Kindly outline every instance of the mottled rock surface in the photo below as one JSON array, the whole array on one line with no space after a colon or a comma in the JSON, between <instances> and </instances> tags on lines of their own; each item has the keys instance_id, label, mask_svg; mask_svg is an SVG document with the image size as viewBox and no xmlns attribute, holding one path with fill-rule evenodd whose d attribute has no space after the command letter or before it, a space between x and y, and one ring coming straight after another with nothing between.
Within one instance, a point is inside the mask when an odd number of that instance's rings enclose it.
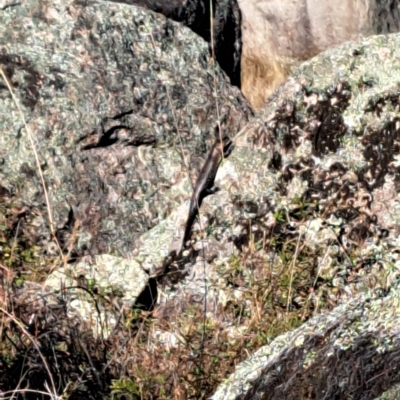
<instances>
[{"instance_id":1,"label":"mottled rock surface","mask_svg":"<svg viewBox=\"0 0 400 400\"><path fill-rule=\"evenodd\" d=\"M124 257L135 249L138 237L159 223L185 198L190 196L191 185L188 179L188 170L195 172L213 140L217 118L226 118L229 134L234 135L252 113L238 90L230 86L221 70L210 62L207 44L190 30L153 13L135 7L110 3L37 2L32 1L5 8L0 14L0 63L21 103L22 110L34 141L49 193L55 229L62 245L66 243L75 223L80 221L74 249L75 254L114 252ZM1 140L1 197L6 207L11 203L26 211L19 228L44 250L51 240L46 207L41 181L28 135L7 87L3 84L1 88L1 123L3 134Z\"/></svg>"},{"instance_id":2,"label":"mottled rock surface","mask_svg":"<svg viewBox=\"0 0 400 400\"><path fill-rule=\"evenodd\" d=\"M264 111L270 119L265 126L270 135L252 138L262 148L272 148L261 163L262 150L256 151L251 160L259 167L251 179L243 179L247 158L236 164L237 151L227 163L235 163L241 182L247 183L226 196L238 195L242 204L246 201L253 205L252 229L259 238L268 230L269 243L280 253L280 245L292 241L293 270L300 274L308 269L307 264L314 264L314 282L309 286L310 294L303 297L294 286L291 298L292 306L325 299L325 310L329 310L329 304L342 304L331 312L317 316L295 331L279 337L240 365L226 383L222 384L212 399L327 398L375 398L400 379L397 367L399 350L398 283L400 274L399 239L399 173L400 129L399 98L400 34L377 36L331 50L301 65L277 92ZM261 197L266 196L269 209L267 213L260 211ZM305 276L301 280L305 283L310 278Z\"/></svg>"},{"instance_id":3,"label":"mottled rock surface","mask_svg":"<svg viewBox=\"0 0 400 400\"><path fill-rule=\"evenodd\" d=\"M264 399L304 399L312 397L317 399L330 398L338 398L373 399L400 379L400 375L397 366L400 347L399 330L399 287L394 285L389 295L382 298L361 297L338 307L331 313L315 317L296 330L280 336L269 345L262 348L238 367L233 375L225 382L212 397L213 400Z\"/></svg>"},{"instance_id":4,"label":"mottled rock surface","mask_svg":"<svg viewBox=\"0 0 400 400\"><path fill-rule=\"evenodd\" d=\"M44 284L56 293L60 291L68 292L69 303L68 308L70 315L78 314L92 329L94 338L107 338L117 325L118 319L116 311L124 307L128 309L132 308L139 296L145 288L148 282L148 276L139 264L135 261L104 254L93 257L85 257L72 265L61 267L49 275Z\"/></svg>"},{"instance_id":5,"label":"mottled rock surface","mask_svg":"<svg viewBox=\"0 0 400 400\"><path fill-rule=\"evenodd\" d=\"M66 260L78 260L85 255L97 260L97 271L91 263L49 268L52 272L45 282L54 289L69 288L70 304L81 310L83 319L94 321L93 329L98 336L100 326L108 326L102 334L107 337L119 318L112 311L115 305L131 307L147 281L142 265L151 270L163 265L174 231L166 244L159 240L152 251L161 251L158 263L153 265L150 258L131 258L140 253L141 236L160 224L185 198L190 198L192 186L200 166L214 140L215 128L220 120L224 120L227 134L233 136L253 114L238 89L229 85L227 77L210 58L208 44L189 29L158 14L125 4L63 1L27 1L0 9L0 64L21 107L20 113L5 83L0 86L1 165L0 172L1 224L10 228L4 241L15 236L38 264L50 264L61 248ZM104 292L117 300L111 306L104 301ZM41 172L48 191L48 206L41 178ZM97 290L96 296L84 293L86 287ZM32 142L36 150L40 171L33 151Z\"/></svg>"}]
</instances>

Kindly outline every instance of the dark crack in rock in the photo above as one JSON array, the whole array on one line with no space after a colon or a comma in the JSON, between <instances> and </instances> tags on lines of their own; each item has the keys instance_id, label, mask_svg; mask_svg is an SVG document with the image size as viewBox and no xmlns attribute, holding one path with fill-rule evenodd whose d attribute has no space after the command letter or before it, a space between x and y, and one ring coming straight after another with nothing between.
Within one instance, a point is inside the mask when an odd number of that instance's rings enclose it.
<instances>
[{"instance_id":1,"label":"dark crack in rock","mask_svg":"<svg viewBox=\"0 0 400 400\"><path fill-rule=\"evenodd\" d=\"M157 0L110 0L112 1L137 5L162 14L171 19L182 23L190 28L214 47L209 51L215 55L216 60L228 76L232 84L240 87L240 82L241 68L240 64L241 52L241 13L236 0L175 0L171 1ZM213 29L211 33L211 25Z\"/></svg>"}]
</instances>

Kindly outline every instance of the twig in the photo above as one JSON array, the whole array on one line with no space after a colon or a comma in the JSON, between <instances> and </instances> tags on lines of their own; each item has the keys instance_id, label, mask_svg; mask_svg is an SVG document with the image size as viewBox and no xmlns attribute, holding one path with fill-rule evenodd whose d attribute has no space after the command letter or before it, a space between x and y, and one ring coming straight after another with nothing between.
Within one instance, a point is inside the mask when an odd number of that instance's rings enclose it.
<instances>
[{"instance_id":1,"label":"twig","mask_svg":"<svg viewBox=\"0 0 400 400\"><path fill-rule=\"evenodd\" d=\"M39 159L30 129L28 127L23 113L20 107L17 99L14 94L10 84L1 67L0 68L0 73L2 76L10 93L15 104L19 112L30 141L32 149L34 153L36 163L44 192L48 214L50 225L51 232L55 238L54 228L54 224L51 211L50 202L46 186L44 179L42 168L41 168Z\"/></svg>"}]
</instances>

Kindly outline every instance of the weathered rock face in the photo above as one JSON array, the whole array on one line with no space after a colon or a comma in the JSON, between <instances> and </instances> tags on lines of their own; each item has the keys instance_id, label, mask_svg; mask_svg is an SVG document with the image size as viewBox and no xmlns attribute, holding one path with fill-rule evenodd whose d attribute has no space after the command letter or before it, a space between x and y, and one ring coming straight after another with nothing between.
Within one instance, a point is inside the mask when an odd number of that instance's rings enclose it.
<instances>
[{"instance_id":1,"label":"weathered rock face","mask_svg":"<svg viewBox=\"0 0 400 400\"><path fill-rule=\"evenodd\" d=\"M237 367L236 371L218 390L212 397L213 400L266 399L280 399L335 398L345 399L351 396L358 399L374 399L393 385L400 377L397 368L392 367L398 363L400 344L398 328L399 320L399 286L395 285L388 296L371 300L371 297L354 300L335 309L332 313L315 317L299 328L277 338L268 346L263 347L250 358ZM397 399L395 392L393 397L382 397L388 399Z\"/></svg>"},{"instance_id":2,"label":"weathered rock face","mask_svg":"<svg viewBox=\"0 0 400 400\"><path fill-rule=\"evenodd\" d=\"M242 15L242 34L243 38L242 55L242 90L254 107L259 108L263 106L266 100L281 83L286 79L292 67L300 62L308 59L329 48L349 40L353 40L361 36L394 32L398 32L400 28L400 11L397 1L389 0L382 1L374 0L340 0L333 2L326 0L280 1L238 0Z\"/></svg>"},{"instance_id":3,"label":"weathered rock face","mask_svg":"<svg viewBox=\"0 0 400 400\"><path fill-rule=\"evenodd\" d=\"M1 65L21 103L22 111L33 138L49 194L55 229L63 247L78 220L79 224L74 250L76 254L114 252L125 256L134 249L139 236L162 221L181 200L190 194L187 170L196 167L212 143L217 116L227 118L228 133L233 135L252 114L239 91L229 85L223 73L209 62L208 47L204 41L188 29L157 15L139 8L109 3L86 5L78 3L32 1L3 9L0 14ZM2 132L0 155L2 162L0 171L2 200L6 206L17 205L26 212L19 228L32 242L44 247L51 239L43 189L28 134L6 86L1 86L1 120ZM214 107L217 95L219 108Z\"/></svg>"},{"instance_id":4,"label":"weathered rock face","mask_svg":"<svg viewBox=\"0 0 400 400\"><path fill-rule=\"evenodd\" d=\"M224 204L231 204L234 197L237 203L251 205L252 216L243 219L242 236L250 235L246 227L251 225L255 243L264 236L266 242L280 254L284 245L288 257L294 260L291 268L300 275L309 270L311 277L302 277L298 283L312 279L310 296L302 296L300 285L292 294L292 304L297 306L323 299L343 304L330 313L316 317L295 331L279 337L269 346L259 350L252 358L244 362L215 395L212 399L333 398L375 398L399 380L400 376L390 365L397 364L400 345L398 338L398 287L400 259L398 252L400 227L399 212L399 169L400 133L399 98L400 34L372 37L356 43L350 43L324 53L294 70L293 75L275 94L264 111L269 118L266 127L269 134L261 136L253 135L254 142L260 149L253 151L251 158L234 153L227 164L233 163L237 178L235 188L220 194L226 196ZM239 210L232 207L220 217L229 226L229 215L244 213L245 207ZM266 201L268 212L262 209ZM238 241L241 235L230 238ZM291 250L286 245L293 242ZM311 263L316 269L306 267Z\"/></svg>"},{"instance_id":5,"label":"weathered rock face","mask_svg":"<svg viewBox=\"0 0 400 400\"><path fill-rule=\"evenodd\" d=\"M44 264L59 251L56 238L67 259L89 255L87 261L71 268L66 265L47 278L46 283L58 292L61 278L65 276L67 286L76 287L83 277L99 294L117 298L125 305L131 305L146 283L145 273L138 262L119 259L138 252L140 236L164 220L181 201L190 196L196 172L214 138L214 129L219 118L226 120L227 134L234 135L251 116L251 111L238 89L230 86L223 72L210 61L208 45L189 29L158 15L133 6L109 3L52 2L30 1L0 10L0 64L22 109L21 115L5 83L0 88L1 164L0 168L1 224L10 227L9 237L16 236L37 260L44 259ZM71 288L72 296L80 298L71 302L87 320L96 315L108 326L106 336L117 320L109 306L96 305L92 296ZM30 140L34 143L48 193L50 216L38 166ZM161 259L167 255L168 244L162 251ZM95 324L93 329L97 335L100 326ZM29 132L24 128L23 115Z\"/></svg>"}]
</instances>

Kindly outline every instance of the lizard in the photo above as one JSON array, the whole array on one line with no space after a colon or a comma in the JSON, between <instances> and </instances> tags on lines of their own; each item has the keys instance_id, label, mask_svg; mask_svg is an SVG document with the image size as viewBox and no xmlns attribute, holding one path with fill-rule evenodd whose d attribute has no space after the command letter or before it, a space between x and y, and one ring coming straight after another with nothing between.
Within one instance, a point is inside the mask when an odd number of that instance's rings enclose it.
<instances>
[{"instance_id":1,"label":"lizard","mask_svg":"<svg viewBox=\"0 0 400 400\"><path fill-rule=\"evenodd\" d=\"M233 149L233 141L228 136L218 137L217 134L216 140L210 151L197 179L190 202L189 211L182 243L182 247L184 247L190 235L192 227L198 213L203 200L206 196L214 193L219 190L214 187L214 181L221 161L230 154Z\"/></svg>"}]
</instances>

